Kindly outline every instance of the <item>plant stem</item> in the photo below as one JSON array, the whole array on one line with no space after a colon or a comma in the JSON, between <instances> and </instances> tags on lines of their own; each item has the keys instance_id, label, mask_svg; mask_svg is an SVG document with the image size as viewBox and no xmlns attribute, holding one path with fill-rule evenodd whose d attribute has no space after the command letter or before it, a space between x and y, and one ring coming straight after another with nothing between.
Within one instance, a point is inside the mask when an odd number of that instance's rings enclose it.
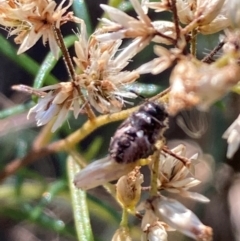
<instances>
[{"instance_id":1,"label":"plant stem","mask_svg":"<svg viewBox=\"0 0 240 241\"><path fill-rule=\"evenodd\" d=\"M120 225L122 227L128 227L128 212L126 208L123 208L122 213L122 217Z\"/></svg>"},{"instance_id":2,"label":"plant stem","mask_svg":"<svg viewBox=\"0 0 240 241\"><path fill-rule=\"evenodd\" d=\"M62 52L63 57L67 70L72 81L76 82L76 77L75 70L68 51L64 43L64 40L61 32L60 29L56 28L56 26L53 26L54 31L56 40ZM84 105L84 109L85 109L89 119L92 120L93 120L96 118L94 113L91 108L88 102L85 98L81 90L80 85L78 89L79 95L79 97L81 101Z\"/></svg>"},{"instance_id":3,"label":"plant stem","mask_svg":"<svg viewBox=\"0 0 240 241\"><path fill-rule=\"evenodd\" d=\"M192 55L195 56L196 56L197 52L197 47L196 49L197 44L196 37L197 37L197 33L196 29L193 29L191 32L191 37L192 35L191 39L191 43L190 50Z\"/></svg>"},{"instance_id":4,"label":"plant stem","mask_svg":"<svg viewBox=\"0 0 240 241\"><path fill-rule=\"evenodd\" d=\"M73 211L75 223L78 239L80 241L92 241L94 240L90 222L89 215L88 207L86 197L86 192L81 190L77 189L73 183L73 181L75 174L81 170L79 166L74 160L71 156L69 156L67 161L67 165L69 180L69 184L72 201Z\"/></svg>"},{"instance_id":5,"label":"plant stem","mask_svg":"<svg viewBox=\"0 0 240 241\"><path fill-rule=\"evenodd\" d=\"M156 150L152 157L153 158L153 162L151 175L151 183L150 196L152 197L157 195L157 183L159 171L159 166L160 156L161 150L157 150L157 152Z\"/></svg>"}]
</instances>

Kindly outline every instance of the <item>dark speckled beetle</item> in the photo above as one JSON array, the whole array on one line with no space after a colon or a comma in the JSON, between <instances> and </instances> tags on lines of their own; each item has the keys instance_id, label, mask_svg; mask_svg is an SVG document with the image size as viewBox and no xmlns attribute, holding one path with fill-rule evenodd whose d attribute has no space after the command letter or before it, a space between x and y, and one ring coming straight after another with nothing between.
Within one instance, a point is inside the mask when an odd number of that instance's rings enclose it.
<instances>
[{"instance_id":1,"label":"dark speckled beetle","mask_svg":"<svg viewBox=\"0 0 240 241\"><path fill-rule=\"evenodd\" d=\"M147 157L153 153L155 149L154 145L156 141L162 138L163 133L167 127L168 115L165 108L162 104L158 104L153 102L147 102L141 106L138 111L134 113L121 124L115 133L111 140L109 147L109 154L116 162L121 163L129 163L137 161L139 159Z\"/></svg>"}]
</instances>

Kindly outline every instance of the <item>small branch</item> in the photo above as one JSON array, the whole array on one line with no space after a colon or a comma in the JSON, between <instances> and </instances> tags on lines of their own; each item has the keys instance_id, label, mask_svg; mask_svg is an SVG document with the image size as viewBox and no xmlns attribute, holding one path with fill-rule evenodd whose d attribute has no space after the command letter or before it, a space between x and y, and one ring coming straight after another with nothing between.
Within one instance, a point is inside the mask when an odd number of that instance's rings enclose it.
<instances>
[{"instance_id":1,"label":"small branch","mask_svg":"<svg viewBox=\"0 0 240 241\"><path fill-rule=\"evenodd\" d=\"M138 219L142 220L143 216L144 215L142 215L138 212L136 212L135 215Z\"/></svg>"},{"instance_id":2,"label":"small branch","mask_svg":"<svg viewBox=\"0 0 240 241\"><path fill-rule=\"evenodd\" d=\"M63 151L68 151L74 146L99 127L109 123L125 119L133 112L137 110L139 106L127 110L121 111L123 112L107 115L99 116L93 121L88 121L79 129L64 139L54 142L46 146L42 147L38 149L32 149L26 156L22 158L18 158L12 161L8 164L5 167L0 173L0 183L9 176L15 173L21 168L30 164L39 159L56 152Z\"/></svg>"},{"instance_id":3,"label":"small branch","mask_svg":"<svg viewBox=\"0 0 240 241\"><path fill-rule=\"evenodd\" d=\"M46 92L41 91L37 89L35 89L26 85L21 84L19 85L15 85L11 86L11 89L16 91L23 92L29 94L34 95L41 98L42 97L46 96Z\"/></svg>"},{"instance_id":4,"label":"small branch","mask_svg":"<svg viewBox=\"0 0 240 241\"><path fill-rule=\"evenodd\" d=\"M68 50L65 45L64 42L62 34L60 30L61 29L56 28L56 26L53 26L53 28L56 40L60 49L61 49L63 57L65 64L66 67L70 77L75 83L76 79L76 76L74 67L70 56ZM89 119L92 120L96 118L94 113L91 108L91 107L88 102L85 98L80 88L80 87L78 88L79 96L83 104L85 105L84 108L85 109Z\"/></svg>"},{"instance_id":5,"label":"small branch","mask_svg":"<svg viewBox=\"0 0 240 241\"><path fill-rule=\"evenodd\" d=\"M169 92L170 92L171 88L169 86L168 88L164 90L158 94L154 96L149 99L150 101L154 101L160 99L164 99L164 97L167 97Z\"/></svg>"},{"instance_id":6,"label":"small branch","mask_svg":"<svg viewBox=\"0 0 240 241\"><path fill-rule=\"evenodd\" d=\"M196 39L197 33L196 29L193 29L191 32L191 47L190 45L191 50L191 54L194 56L196 56L197 52L197 47L196 49L197 43Z\"/></svg>"},{"instance_id":7,"label":"small branch","mask_svg":"<svg viewBox=\"0 0 240 241\"><path fill-rule=\"evenodd\" d=\"M152 197L156 195L157 195L157 193L158 189L157 184L159 173L159 164L161 149L157 149L159 150L156 150L152 157L153 159L153 164L151 170L151 183L150 196Z\"/></svg>"},{"instance_id":8,"label":"small branch","mask_svg":"<svg viewBox=\"0 0 240 241\"><path fill-rule=\"evenodd\" d=\"M15 173L21 168L28 165L41 158L56 152L63 151L68 151L87 136L95 130L100 127L104 125L109 123L126 119L129 115L138 110L139 106L138 106L116 113L107 115L103 115L98 117L92 121L88 120L82 127L74 132L64 139L54 142L46 146L42 147L38 149L34 148L23 158L18 158L9 163L5 167L0 173L0 183L6 178L11 175ZM149 100L163 99L169 93L170 87L154 97Z\"/></svg>"},{"instance_id":9,"label":"small branch","mask_svg":"<svg viewBox=\"0 0 240 241\"><path fill-rule=\"evenodd\" d=\"M201 61L205 63L209 63L209 64L213 62L214 62L213 57L223 46L225 42L223 41L221 41L208 55L204 57Z\"/></svg>"},{"instance_id":10,"label":"small branch","mask_svg":"<svg viewBox=\"0 0 240 241\"><path fill-rule=\"evenodd\" d=\"M63 57L65 64L66 67L70 77L73 80L71 81L75 81L75 72L73 64L67 48L66 47L64 43L63 37L61 32L60 29L56 28L56 26L53 26L53 29L55 34L55 38L58 44L58 45L62 52Z\"/></svg>"},{"instance_id":11,"label":"small branch","mask_svg":"<svg viewBox=\"0 0 240 241\"><path fill-rule=\"evenodd\" d=\"M173 13L173 19L175 27L176 35L175 45L176 44L177 44L178 41L180 37L180 33L179 22L178 14L177 13L176 0L171 0L171 9Z\"/></svg>"},{"instance_id":12,"label":"small branch","mask_svg":"<svg viewBox=\"0 0 240 241\"><path fill-rule=\"evenodd\" d=\"M175 39L172 38L162 33L159 32L155 32L157 33L154 35L159 36L166 39L171 42L172 42L173 45L175 43Z\"/></svg>"},{"instance_id":13,"label":"small branch","mask_svg":"<svg viewBox=\"0 0 240 241\"><path fill-rule=\"evenodd\" d=\"M193 29L197 27L198 20L199 22L201 18L202 17L197 17L199 18L196 18L186 26L185 26L183 30L182 28L182 33L186 35Z\"/></svg>"},{"instance_id":14,"label":"small branch","mask_svg":"<svg viewBox=\"0 0 240 241\"><path fill-rule=\"evenodd\" d=\"M121 227L128 228L128 210L125 208L123 208L122 212L122 216L120 225Z\"/></svg>"},{"instance_id":15,"label":"small branch","mask_svg":"<svg viewBox=\"0 0 240 241\"><path fill-rule=\"evenodd\" d=\"M165 146L162 148L162 152L163 151L168 154L182 162L184 165L184 166L188 167L191 163L191 161L187 158L180 156L168 149L169 148Z\"/></svg>"}]
</instances>

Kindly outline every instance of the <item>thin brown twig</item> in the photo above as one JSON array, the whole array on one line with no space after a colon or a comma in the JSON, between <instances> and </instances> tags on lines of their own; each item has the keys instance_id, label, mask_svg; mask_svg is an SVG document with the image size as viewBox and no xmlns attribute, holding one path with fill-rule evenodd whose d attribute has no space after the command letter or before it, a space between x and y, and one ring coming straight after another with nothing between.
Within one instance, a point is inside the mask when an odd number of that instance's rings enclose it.
<instances>
[{"instance_id":1,"label":"thin brown twig","mask_svg":"<svg viewBox=\"0 0 240 241\"><path fill-rule=\"evenodd\" d=\"M169 150L167 146L163 146L165 147L162 147L162 151L163 151L168 154L172 156L180 161L187 167L191 164L191 161L189 159L182 156L180 156L170 150Z\"/></svg>"},{"instance_id":2,"label":"thin brown twig","mask_svg":"<svg viewBox=\"0 0 240 241\"><path fill-rule=\"evenodd\" d=\"M176 35L175 43L176 45L180 37L180 33L179 20L177 12L176 1L177 0L171 0L171 8L173 15L173 19L175 27Z\"/></svg>"},{"instance_id":3,"label":"thin brown twig","mask_svg":"<svg viewBox=\"0 0 240 241\"><path fill-rule=\"evenodd\" d=\"M164 96L165 96L170 92L171 88L169 86L168 88L164 90L158 94L154 96L149 99L150 100L152 101L157 100L163 97Z\"/></svg>"},{"instance_id":4,"label":"thin brown twig","mask_svg":"<svg viewBox=\"0 0 240 241\"><path fill-rule=\"evenodd\" d=\"M213 57L223 46L225 42L223 41L221 41L208 55L204 57L201 61L205 63L209 63L209 64L213 62L214 62Z\"/></svg>"},{"instance_id":5,"label":"thin brown twig","mask_svg":"<svg viewBox=\"0 0 240 241\"><path fill-rule=\"evenodd\" d=\"M91 121L87 121L82 127L74 132L64 139L59 140L40 148L33 148L26 156L22 158L18 158L12 161L8 164L5 167L0 173L0 183L9 176L14 174L21 168L32 163L37 160L48 155L61 151L68 151L75 145L82 140L91 133L98 128L106 124L116 121L122 120L128 117L132 112L138 110L139 106L122 111L121 114L117 113L108 115L98 116L95 120ZM156 94L156 99L161 99L159 98L166 96L170 89L170 87L157 95ZM151 100L155 100L152 97Z\"/></svg>"},{"instance_id":6,"label":"thin brown twig","mask_svg":"<svg viewBox=\"0 0 240 241\"><path fill-rule=\"evenodd\" d=\"M158 32L157 31L156 36L159 36L168 40L171 42L172 42L173 45L175 43L175 39L168 36L162 33Z\"/></svg>"},{"instance_id":7,"label":"thin brown twig","mask_svg":"<svg viewBox=\"0 0 240 241\"><path fill-rule=\"evenodd\" d=\"M138 219L142 220L143 216L138 212L136 212L135 215Z\"/></svg>"},{"instance_id":8,"label":"thin brown twig","mask_svg":"<svg viewBox=\"0 0 240 241\"><path fill-rule=\"evenodd\" d=\"M55 38L58 44L58 45L62 52L62 54L65 64L66 67L70 77L72 80L73 82L75 79L75 72L73 64L71 60L71 58L67 49L64 43L62 34L60 30L55 26L53 26L54 31L55 35Z\"/></svg>"},{"instance_id":9,"label":"thin brown twig","mask_svg":"<svg viewBox=\"0 0 240 241\"><path fill-rule=\"evenodd\" d=\"M63 37L61 31L55 26L53 26L55 37L59 47L61 49L63 57L65 64L66 67L70 77L73 80L71 81L76 81L76 76L74 67L70 56L65 44L64 43ZM84 108L85 109L89 119L92 120L96 118L96 117L91 107L86 99L85 99L83 94L80 88L78 88L79 96L82 102L85 105Z\"/></svg>"}]
</instances>

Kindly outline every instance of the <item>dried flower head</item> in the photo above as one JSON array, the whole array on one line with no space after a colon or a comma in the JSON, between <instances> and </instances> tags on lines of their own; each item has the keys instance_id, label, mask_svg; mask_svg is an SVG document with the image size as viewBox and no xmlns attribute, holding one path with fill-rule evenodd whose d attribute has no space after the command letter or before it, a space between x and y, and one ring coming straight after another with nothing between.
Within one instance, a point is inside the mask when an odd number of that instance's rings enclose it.
<instances>
[{"instance_id":1,"label":"dried flower head","mask_svg":"<svg viewBox=\"0 0 240 241\"><path fill-rule=\"evenodd\" d=\"M76 77L79 85L85 92L87 98L92 106L100 113L107 113L116 112L121 110L125 102L124 98L136 98L137 95L124 88L129 84L134 82L140 75L135 71L121 71L127 66L129 61L137 52L139 41L137 40L133 42L120 53L117 56L117 53L121 44L121 40L115 41L111 41L100 43L92 36L88 41L86 35L86 29L84 24L82 24L82 30L79 36L79 41L74 43L77 57L74 57L74 61L81 71L81 73Z\"/></svg>"},{"instance_id":2,"label":"dried flower head","mask_svg":"<svg viewBox=\"0 0 240 241\"><path fill-rule=\"evenodd\" d=\"M138 202L140 198L141 192L141 185L143 181L143 176L140 172L140 167L135 167L133 171L132 171L127 175L121 177L118 181L116 185L116 197L117 199L123 207L129 210L134 210L136 205Z\"/></svg>"},{"instance_id":3,"label":"dried flower head","mask_svg":"<svg viewBox=\"0 0 240 241\"><path fill-rule=\"evenodd\" d=\"M181 110L190 108L197 105L199 109L203 110L207 110L212 104L223 96L233 86L239 81L240 69L239 65L237 64L237 60L236 56L225 58L224 56L215 63L211 64L210 65L199 61L195 59L189 59L185 58L178 62L178 63L172 72L170 77L171 89L169 100L169 111L171 114L175 114Z\"/></svg>"},{"instance_id":4,"label":"dried flower head","mask_svg":"<svg viewBox=\"0 0 240 241\"><path fill-rule=\"evenodd\" d=\"M14 1L13 0L9 1L0 1L0 24L9 29L9 35L18 35L15 39L16 43L21 45L18 51L18 55L26 51L30 48L42 37L43 42L44 46L48 40L51 50L56 58L58 57L58 46L56 40L54 36L53 26L60 29L60 25L68 21L74 21L78 18L73 17L72 13L65 14L67 10L72 4L72 0L70 0L67 6L62 7L66 0L62 0L58 7L56 2L52 0L46 0L24 1L18 0Z\"/></svg>"},{"instance_id":5,"label":"dried flower head","mask_svg":"<svg viewBox=\"0 0 240 241\"><path fill-rule=\"evenodd\" d=\"M82 104L79 98L79 94L78 87L72 82L63 82L58 84L57 84L41 88L42 89L34 90L37 92L44 93L39 99L37 105L31 108L28 115L32 113L36 113L35 117L37 121L37 125L40 126L44 125L54 118L56 118L53 125L51 131L53 132L57 130L62 124L66 119L69 110L73 110L75 119L77 118L80 111L82 107Z\"/></svg>"},{"instance_id":6,"label":"dried flower head","mask_svg":"<svg viewBox=\"0 0 240 241\"><path fill-rule=\"evenodd\" d=\"M188 189L197 185L201 182L194 177L195 170L195 166L198 162L197 158L199 154L195 154L188 159L191 161L191 165L189 167L185 166L183 162L179 161L176 157L174 157L169 154L162 153L160 156L159 170L158 189L161 190L165 190L169 192L178 193L183 196L197 200L203 202L208 202L209 200L204 196L198 193L188 191ZM183 145L179 145L170 151L178 156L184 157L186 154L186 147Z\"/></svg>"},{"instance_id":7,"label":"dried flower head","mask_svg":"<svg viewBox=\"0 0 240 241\"><path fill-rule=\"evenodd\" d=\"M151 73L155 75L160 73L162 72L171 66L176 59L181 55L182 50L177 48L169 50L161 46L154 46L154 53L159 56L160 57L158 57L154 59L149 62L142 65L136 70L139 74ZM183 47L186 45L184 44L182 47Z\"/></svg>"},{"instance_id":8,"label":"dried flower head","mask_svg":"<svg viewBox=\"0 0 240 241\"><path fill-rule=\"evenodd\" d=\"M100 41L104 41L115 40L126 38L139 38L141 43L141 48L145 47L150 41L154 41L158 43L171 44L175 41L176 36L175 31L175 26L173 22L160 20L158 21L153 21L147 16L146 12L146 6L144 5L141 6L138 0L130 0L135 10L138 15L138 19L134 18L119 10L115 8L102 4L100 5L109 16L111 20L103 18L102 20L103 26L101 29L104 33L96 34L96 38Z\"/></svg>"},{"instance_id":9,"label":"dried flower head","mask_svg":"<svg viewBox=\"0 0 240 241\"><path fill-rule=\"evenodd\" d=\"M186 33L193 29L197 29L203 34L212 34L222 30L230 25L230 22L226 15L226 11L224 6L225 0L215 0L211 1L203 0L196 1L192 0L191 1L179 0L176 4L178 12L178 16L180 20L183 24L187 24L187 26L184 30Z\"/></svg>"}]
</instances>

